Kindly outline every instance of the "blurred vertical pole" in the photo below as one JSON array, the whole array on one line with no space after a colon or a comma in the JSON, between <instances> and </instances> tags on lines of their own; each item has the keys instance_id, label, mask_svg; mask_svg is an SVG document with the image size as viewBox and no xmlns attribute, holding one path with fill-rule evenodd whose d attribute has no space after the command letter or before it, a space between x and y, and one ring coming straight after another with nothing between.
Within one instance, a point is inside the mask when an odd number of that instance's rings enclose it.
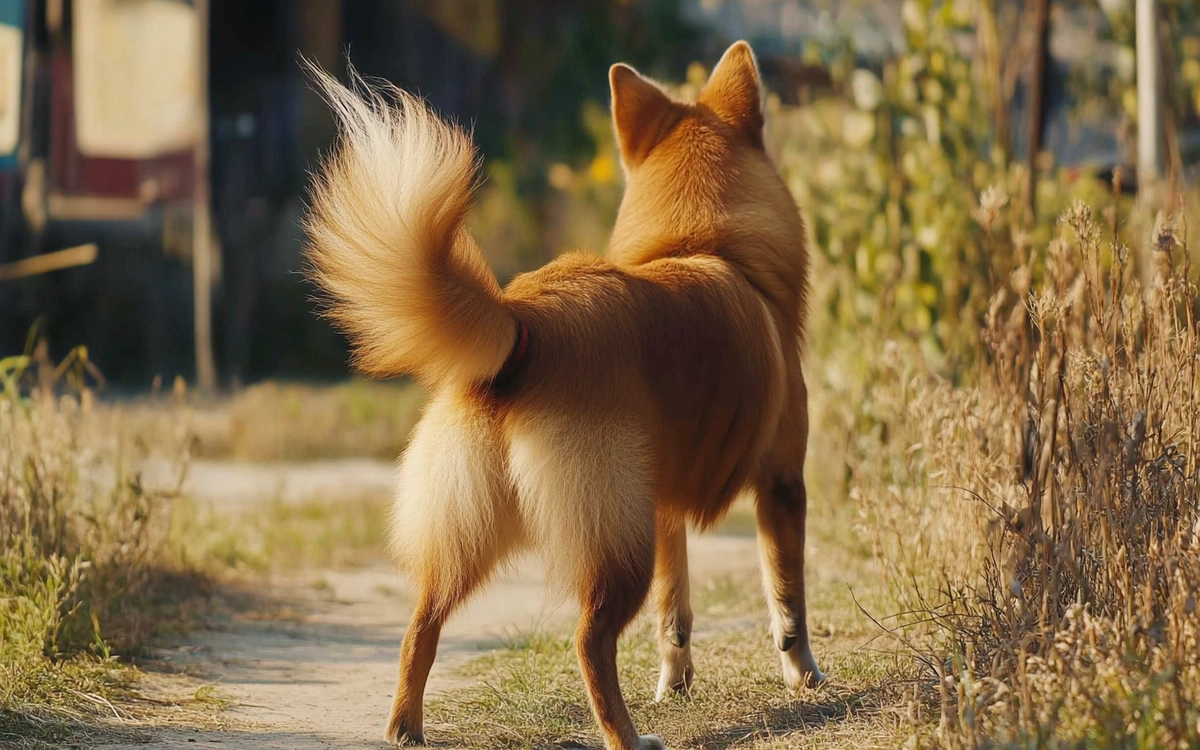
<instances>
[{"instance_id":1,"label":"blurred vertical pole","mask_svg":"<svg viewBox=\"0 0 1200 750\"><path fill-rule=\"evenodd\" d=\"M211 391L217 385L213 352L211 296L213 275L209 175L209 107L208 75L209 61L209 0L192 0L197 19L199 64L198 69L200 99L200 126L193 152L194 161L192 258L193 262L195 359L197 382L201 391Z\"/></svg>"},{"instance_id":2,"label":"blurred vertical pole","mask_svg":"<svg viewBox=\"0 0 1200 750\"><path fill-rule=\"evenodd\" d=\"M344 70L341 57L344 38L342 0L300 0L298 4L300 23L298 45L302 54L327 72L337 74ZM304 112L299 131L300 154L313 154L327 147L335 133L335 124L331 110L312 85L304 87Z\"/></svg>"},{"instance_id":3,"label":"blurred vertical pole","mask_svg":"<svg viewBox=\"0 0 1200 750\"><path fill-rule=\"evenodd\" d=\"M1157 0L1136 0L1135 18L1136 41L1137 143L1137 161L1139 202L1153 201L1157 184L1163 173L1163 160L1161 107L1162 97L1157 4Z\"/></svg>"},{"instance_id":4,"label":"blurred vertical pole","mask_svg":"<svg viewBox=\"0 0 1200 750\"><path fill-rule=\"evenodd\" d=\"M1006 162L1010 162L1012 157L1008 118L1009 114L1004 92L1002 60L998 33L996 0L982 0L978 6L977 38L984 68L983 77L986 83L992 112L994 141L996 146L1002 151Z\"/></svg>"},{"instance_id":5,"label":"blurred vertical pole","mask_svg":"<svg viewBox=\"0 0 1200 750\"><path fill-rule=\"evenodd\" d=\"M1030 106L1025 196L1028 215L1031 222L1036 221L1037 162L1042 146L1045 118L1047 66L1049 39L1049 0L1033 0L1032 14L1034 41L1033 57L1030 84Z\"/></svg>"}]
</instances>

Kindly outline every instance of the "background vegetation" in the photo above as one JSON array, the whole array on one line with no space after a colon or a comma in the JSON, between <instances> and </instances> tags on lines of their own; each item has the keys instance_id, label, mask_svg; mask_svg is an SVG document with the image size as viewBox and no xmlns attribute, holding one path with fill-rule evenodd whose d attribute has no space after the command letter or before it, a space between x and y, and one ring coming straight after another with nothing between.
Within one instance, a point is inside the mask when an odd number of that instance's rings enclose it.
<instances>
[{"instance_id":1,"label":"background vegetation","mask_svg":"<svg viewBox=\"0 0 1200 750\"><path fill-rule=\"evenodd\" d=\"M149 642L194 623L211 583L202 569L184 557L171 519L187 459L187 441L159 446L174 465L177 480L165 489L148 488L130 468L143 451L125 431L104 434L89 427L91 392L82 386L58 399L53 389L30 390L29 357L0 359L0 375L5 389L0 394L0 740L49 741L75 736L102 718L119 721L138 713L137 705L126 702L119 707L113 702L129 697L136 676L127 659L139 655ZM81 384L86 353L74 352L77 369L59 371ZM104 734L130 735L111 725Z\"/></svg>"},{"instance_id":2,"label":"background vegetation","mask_svg":"<svg viewBox=\"0 0 1200 750\"><path fill-rule=\"evenodd\" d=\"M693 708L636 704L635 710L695 745L765 740L867 713L873 722L856 744L958 747L1188 747L1200 744L1200 620L1195 608L1200 589L1200 428L1195 253L1200 198L1188 182L1189 142L1176 136L1169 154L1171 180L1157 206L1130 194L1131 170L1113 175L1112 164L1062 167L1045 155L1024 159L1020 55L1012 53L1022 20L1011 2L904 2L902 50L881 64L865 64L851 34L830 34L800 50L799 58L829 69L829 86L769 96L769 148L810 223L813 289L808 369L820 439L813 440L812 479L884 573L888 591L861 601L896 657L890 669L843 655L829 671L845 675L816 714L764 687L775 679L739 647L741 633L717 642L721 660ZM360 455L391 458L402 445L423 397L406 385L353 383L329 389L264 384L220 401L198 400L183 386L135 402L97 403L85 374L86 356L57 371L33 353L0 364L7 383L0 420L0 732L53 738L72 722L103 715L131 693L130 659L152 638L193 623L212 581L229 569L261 572L296 557L332 565L348 559L319 535L328 528L375 553L381 508L339 526L323 507L276 507L257 533L214 531L173 492L148 489L129 466L151 452L184 468L189 459L288 460ZM620 197L620 174L605 107L598 99L576 97L569 112L570 132L531 156L535 138L517 138L490 163L472 222L504 276L572 245L600 250ZM485 715L504 731L456 735L464 742L567 737L587 721L580 696L558 679L573 668L563 639L536 635L471 667L485 687L449 696L433 710L442 717ZM1070 75L1072 109L1084 123L1110 122L1120 141L1134 132L1131 3L1104 2L1098 36L1116 46L1115 63ZM1179 134L1200 108L1200 11L1189 0L1164 0L1171 121ZM589 49L586 68L547 64L527 48L515 58L520 65L546 68L549 88L565 86L613 54L612 45ZM623 648L628 679L645 681L654 661L649 635L638 630ZM699 610L740 613L757 586L736 581L737 597L716 596ZM746 735L716 737L687 722L697 715L746 724ZM702 84L707 70L697 62L676 85L684 94ZM662 37L691 39L687 27L667 18ZM546 124L530 104L521 127Z\"/></svg>"},{"instance_id":3,"label":"background vegetation","mask_svg":"<svg viewBox=\"0 0 1200 750\"><path fill-rule=\"evenodd\" d=\"M1196 280L1191 261L1197 235L1186 216L1197 204L1195 192L1168 193L1161 206L1134 203L1113 180L1041 161L1032 183L1003 147L1004 98L991 95L1006 71L968 62L953 50L954 32L986 35L997 24L986 3L963 15L956 4L905 3L907 52L877 76L858 69L850 74L853 99L792 113L781 159L809 212L824 268L818 270L817 326L826 325L811 361L844 417L848 494L864 511L863 531L888 573L900 617L887 626L898 648L912 655L934 705L926 742L946 747L1184 747L1198 743L1195 548L1200 496L1196 492ZM1080 81L1081 110L1113 102L1129 118L1132 80ZM1173 55L1194 55L1197 26L1194 5L1170 4ZM1132 35L1127 7L1111 4L1112 34L1128 44ZM1195 97L1194 73L1174 77L1173 97Z\"/></svg>"}]
</instances>

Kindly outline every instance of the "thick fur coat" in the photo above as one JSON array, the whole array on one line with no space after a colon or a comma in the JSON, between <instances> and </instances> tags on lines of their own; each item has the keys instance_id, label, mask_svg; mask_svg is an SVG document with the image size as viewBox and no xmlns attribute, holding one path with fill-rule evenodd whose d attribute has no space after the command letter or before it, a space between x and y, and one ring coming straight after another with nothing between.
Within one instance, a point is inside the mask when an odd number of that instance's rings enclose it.
<instances>
[{"instance_id":1,"label":"thick fur coat","mask_svg":"<svg viewBox=\"0 0 1200 750\"><path fill-rule=\"evenodd\" d=\"M571 252L501 288L465 225L480 164L470 137L403 90L371 88L354 76L351 89L315 70L315 77L341 123L341 142L316 179L308 221L310 274L326 294L328 314L351 338L356 366L374 376L414 375L433 396L402 459L392 527L393 555L421 592L401 653L400 682L386 732L390 742L423 741L422 698L442 622L513 553L537 551L556 590L577 599L582 609L576 644L593 709L609 749L662 747L657 737L637 735L621 695L615 664L616 638L654 588L663 663L659 694L688 690L692 679L685 529L712 527L741 491L755 494L766 591L788 686L822 679L808 646L803 579L807 397L800 361L808 267L804 224L793 199L764 152L759 78L751 48L741 41L728 50L695 103L678 101L625 65L610 70L614 123L628 180L606 257Z\"/></svg>"}]
</instances>

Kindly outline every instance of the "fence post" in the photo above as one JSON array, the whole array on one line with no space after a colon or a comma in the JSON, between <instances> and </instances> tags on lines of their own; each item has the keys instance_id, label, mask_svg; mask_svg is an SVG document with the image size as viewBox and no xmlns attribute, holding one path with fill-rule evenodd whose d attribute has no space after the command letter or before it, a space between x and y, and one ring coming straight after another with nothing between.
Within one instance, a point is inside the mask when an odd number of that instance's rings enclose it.
<instances>
[{"instance_id":1,"label":"fence post","mask_svg":"<svg viewBox=\"0 0 1200 750\"><path fill-rule=\"evenodd\" d=\"M1138 192L1152 201L1159 180L1163 174L1163 156L1161 107L1162 101L1157 0L1137 0L1135 12L1136 34L1137 148Z\"/></svg>"},{"instance_id":2,"label":"fence post","mask_svg":"<svg viewBox=\"0 0 1200 750\"><path fill-rule=\"evenodd\" d=\"M195 359L197 383L201 391L212 391L217 384L212 339L212 320L211 299L213 270L212 255L209 174L209 103L208 80L209 52L209 0L194 0L194 10L197 15L199 66L198 72L200 96L200 125L193 151L193 163L194 169L192 259L194 288L194 317Z\"/></svg>"}]
</instances>

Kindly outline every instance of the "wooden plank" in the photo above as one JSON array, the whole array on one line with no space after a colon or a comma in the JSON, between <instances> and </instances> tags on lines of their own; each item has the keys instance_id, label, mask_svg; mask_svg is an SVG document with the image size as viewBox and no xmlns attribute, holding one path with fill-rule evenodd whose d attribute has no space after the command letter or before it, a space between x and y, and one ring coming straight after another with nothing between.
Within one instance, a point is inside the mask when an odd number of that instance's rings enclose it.
<instances>
[{"instance_id":1,"label":"wooden plank","mask_svg":"<svg viewBox=\"0 0 1200 750\"><path fill-rule=\"evenodd\" d=\"M63 269L92 263L97 259L98 249L94 242L83 245L35 256L6 264L0 264L0 281L29 277Z\"/></svg>"}]
</instances>

